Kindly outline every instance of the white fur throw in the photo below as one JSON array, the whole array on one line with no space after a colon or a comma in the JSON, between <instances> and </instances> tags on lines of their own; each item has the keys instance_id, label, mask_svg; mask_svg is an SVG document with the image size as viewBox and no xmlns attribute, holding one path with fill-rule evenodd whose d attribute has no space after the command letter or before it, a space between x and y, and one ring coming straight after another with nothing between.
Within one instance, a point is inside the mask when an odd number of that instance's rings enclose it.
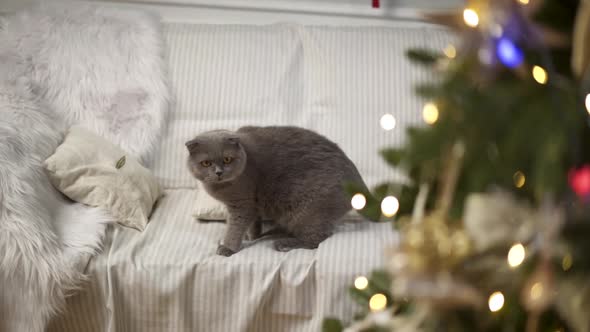
<instances>
[{"instance_id":1,"label":"white fur throw","mask_svg":"<svg viewBox=\"0 0 590 332\"><path fill-rule=\"evenodd\" d=\"M165 123L169 93L165 83L159 25L152 17L141 13L102 9L89 5L61 4L53 7L32 10L0 19L0 332L43 331L51 316L62 308L67 293L77 286L88 258L99 248L109 217L101 210L67 202L51 185L44 171L43 163L58 147L68 126L80 123L99 133L145 161L149 161L158 145L159 136Z\"/></svg>"},{"instance_id":2,"label":"white fur throw","mask_svg":"<svg viewBox=\"0 0 590 332\"><path fill-rule=\"evenodd\" d=\"M88 254L94 253L99 246L108 217L100 210L66 202L50 183L44 171L43 162L56 148L62 139L63 125L47 108L41 107L17 87L5 82L0 85L0 172L0 331L43 331L49 318L64 304L66 293L74 288L82 276L79 264L84 264Z\"/></svg>"},{"instance_id":3,"label":"white fur throw","mask_svg":"<svg viewBox=\"0 0 590 332\"><path fill-rule=\"evenodd\" d=\"M8 17L1 24L3 30L0 34L0 47L15 50L29 62L27 69L32 91L65 119L67 125L81 124L122 148L144 162L149 164L159 143L160 135L165 125L170 95L166 80L164 52L159 21L147 13L73 3L52 1L52 3Z\"/></svg>"}]
</instances>

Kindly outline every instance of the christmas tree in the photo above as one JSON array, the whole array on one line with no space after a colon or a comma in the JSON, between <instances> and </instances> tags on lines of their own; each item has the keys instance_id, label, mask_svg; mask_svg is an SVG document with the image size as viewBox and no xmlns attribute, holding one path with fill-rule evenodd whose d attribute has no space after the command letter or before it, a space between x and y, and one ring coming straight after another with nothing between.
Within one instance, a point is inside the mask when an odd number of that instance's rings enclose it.
<instances>
[{"instance_id":1,"label":"christmas tree","mask_svg":"<svg viewBox=\"0 0 590 332\"><path fill-rule=\"evenodd\" d=\"M590 1L558 0L472 0L459 15L429 17L456 30L460 42L443 50L409 50L407 56L420 66L425 66L437 74L437 81L417 86L416 92L427 100L422 114L427 125L408 129L405 146L380 151L385 160L394 167L403 169L409 178L408 183L385 183L369 193L350 186L353 207L370 220L390 221L401 234L401 242L388 252L386 267L367 276L358 276L350 290L351 295L359 304L359 313L346 328L339 320L325 319L324 331L590 331L590 316L585 313L590 307L590 69Z\"/></svg>"}]
</instances>

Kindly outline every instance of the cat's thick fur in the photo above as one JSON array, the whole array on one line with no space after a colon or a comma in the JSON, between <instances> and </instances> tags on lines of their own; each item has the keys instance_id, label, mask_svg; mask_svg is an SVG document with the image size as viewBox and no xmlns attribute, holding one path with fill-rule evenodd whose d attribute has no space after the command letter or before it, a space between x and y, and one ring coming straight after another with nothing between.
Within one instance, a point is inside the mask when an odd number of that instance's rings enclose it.
<instances>
[{"instance_id":1,"label":"cat's thick fur","mask_svg":"<svg viewBox=\"0 0 590 332\"><path fill-rule=\"evenodd\" d=\"M354 164L335 143L312 131L295 127L249 127L241 127L237 132L219 130L202 133L186 143L189 153L188 166L192 174L201 181L208 192L227 206L230 216L223 244L218 247L218 254L228 256L239 250L244 236L249 229L251 238L259 235L260 219L271 220L289 233L291 237L275 240L275 249L285 251L295 248L315 248L333 232L334 225L350 208L350 202L343 188L344 183L351 182L364 186L364 182Z\"/></svg>"}]
</instances>

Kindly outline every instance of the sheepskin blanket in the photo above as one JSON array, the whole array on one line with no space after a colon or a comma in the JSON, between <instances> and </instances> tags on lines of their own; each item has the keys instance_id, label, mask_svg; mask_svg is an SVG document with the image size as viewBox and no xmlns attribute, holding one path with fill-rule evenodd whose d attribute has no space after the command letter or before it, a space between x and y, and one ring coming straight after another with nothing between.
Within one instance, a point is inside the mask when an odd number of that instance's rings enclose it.
<instances>
[{"instance_id":1,"label":"sheepskin blanket","mask_svg":"<svg viewBox=\"0 0 590 332\"><path fill-rule=\"evenodd\" d=\"M63 307L66 295L80 286L87 259L100 248L101 239L111 218L102 210L69 202L52 187L43 169L43 161L52 154L61 142L66 129L73 124L83 124L109 139L144 161L149 161L155 150L166 116L169 92L165 82L159 26L151 16L139 13L110 10L88 5L60 4L27 11L0 20L0 332L43 331L50 318Z\"/></svg>"},{"instance_id":2,"label":"sheepskin blanket","mask_svg":"<svg viewBox=\"0 0 590 332\"><path fill-rule=\"evenodd\" d=\"M126 151L148 165L159 145L160 136L165 125L170 95L166 80L163 41L160 24L156 17L140 11L133 11L62 1L58 2L52 1L30 10L19 13L0 22L0 49L16 50L28 62L26 70L33 92L64 119L66 125L81 124L113 142L117 143Z\"/></svg>"},{"instance_id":3,"label":"sheepskin blanket","mask_svg":"<svg viewBox=\"0 0 590 332\"><path fill-rule=\"evenodd\" d=\"M65 295L74 288L82 276L81 271L87 254L92 254L99 246L108 218L101 210L67 202L51 185L43 170L43 161L53 153L62 139L63 125L46 107L41 107L29 97L19 95L20 91L10 87L0 85L0 171L0 318L0 331L43 331L48 318L64 305Z\"/></svg>"}]
</instances>

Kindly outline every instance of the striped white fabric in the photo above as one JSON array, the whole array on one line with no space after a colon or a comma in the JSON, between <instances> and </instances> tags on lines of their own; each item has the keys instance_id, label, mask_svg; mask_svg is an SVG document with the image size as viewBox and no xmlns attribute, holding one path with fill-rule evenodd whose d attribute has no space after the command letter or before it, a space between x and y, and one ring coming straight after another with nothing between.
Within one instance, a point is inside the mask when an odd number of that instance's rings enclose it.
<instances>
[{"instance_id":1,"label":"striped white fabric","mask_svg":"<svg viewBox=\"0 0 590 332\"><path fill-rule=\"evenodd\" d=\"M185 141L200 131L217 128L236 128L242 125L292 124L315 129L338 143L358 166L368 183L374 184L383 179L395 176L376 154L379 147L399 144L404 140L403 127L420 120L421 103L412 93L412 83L430 78L427 74L409 66L402 55L409 46L443 47L448 37L443 31L420 28L346 28L304 27L292 25L253 26L179 25L166 26L171 81L176 94L176 101L155 167L155 173L167 189L166 194L157 205L146 230L139 232L117 226L110 229L104 252L92 260L87 268L91 278L77 294L70 298L67 310L51 323L50 331L270 331L318 331L323 318L329 316L350 319L358 309L345 291L356 277L384 264L383 249L396 240L389 224L375 224L357 221L347 223L316 250L296 250L283 254L273 250L271 241L262 241L249 246L230 258L215 256L215 250L225 228L223 224L200 224L192 219L196 193L193 182L185 168ZM379 118L385 113L392 113L397 119L397 128L387 133L379 127Z\"/></svg>"}]
</instances>

